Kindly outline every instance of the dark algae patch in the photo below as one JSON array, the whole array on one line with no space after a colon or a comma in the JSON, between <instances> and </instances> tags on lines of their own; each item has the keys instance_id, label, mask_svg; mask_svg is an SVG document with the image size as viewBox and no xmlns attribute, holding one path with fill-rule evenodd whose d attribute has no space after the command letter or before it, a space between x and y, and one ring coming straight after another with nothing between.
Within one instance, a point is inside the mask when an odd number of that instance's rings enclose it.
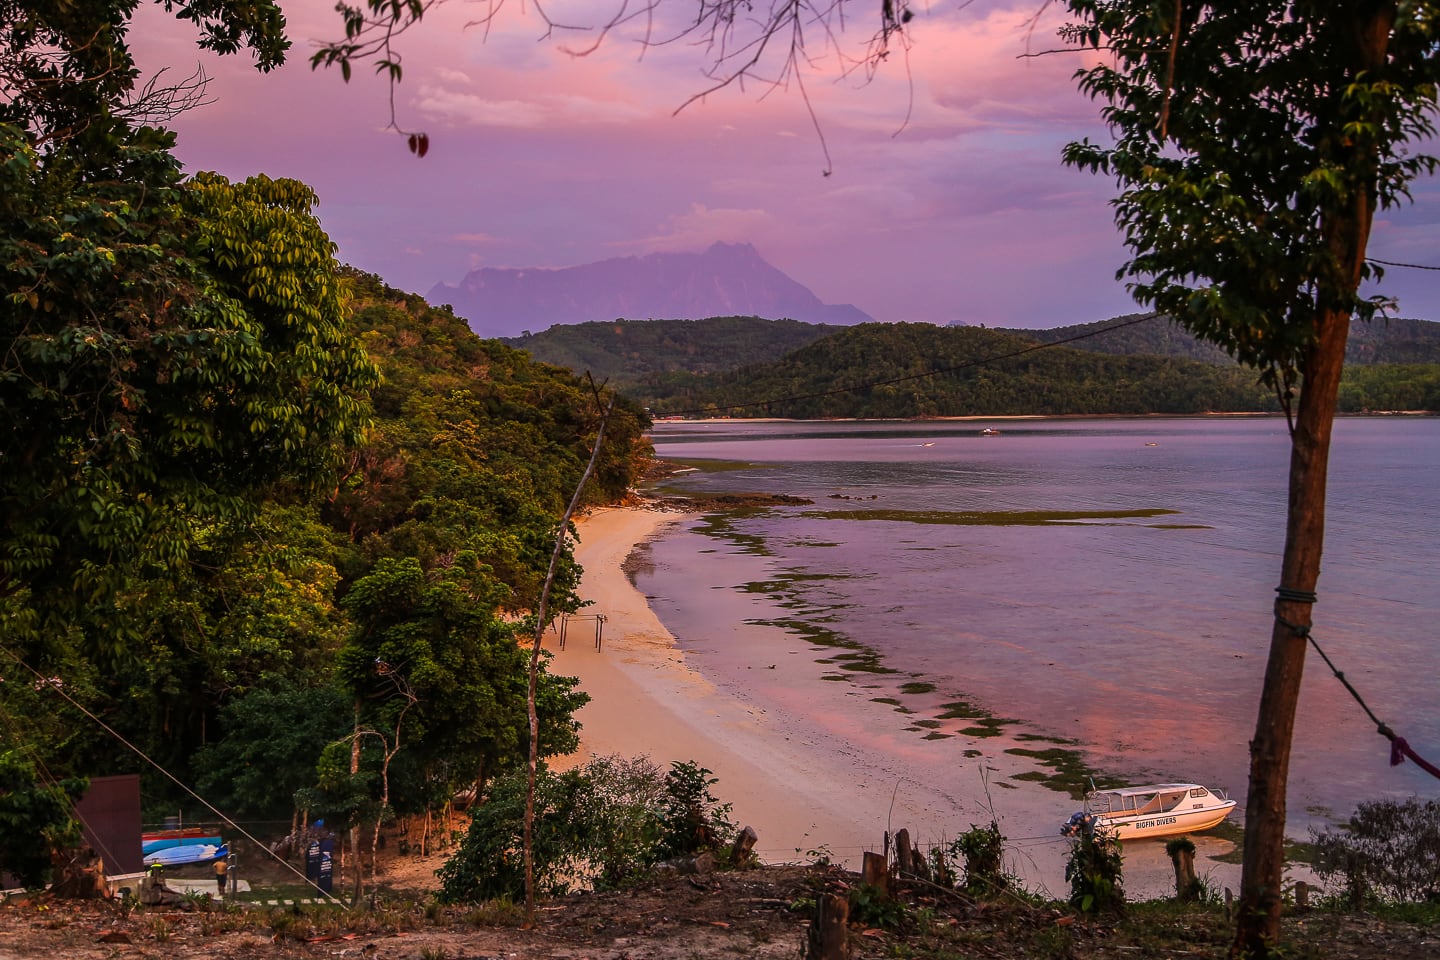
<instances>
[{"instance_id":1,"label":"dark algae patch","mask_svg":"<svg viewBox=\"0 0 1440 960\"><path fill-rule=\"evenodd\" d=\"M982 716L974 719L974 725L963 729L959 731L961 735L974 738L984 738L1000 736L1003 732L1002 728L1009 725L1013 725L1022 722L1016 719Z\"/></svg>"},{"instance_id":2,"label":"dark algae patch","mask_svg":"<svg viewBox=\"0 0 1440 960\"><path fill-rule=\"evenodd\" d=\"M933 692L936 688L933 683L922 681L911 681L901 685L900 691L905 694L923 694Z\"/></svg>"},{"instance_id":3,"label":"dark algae patch","mask_svg":"<svg viewBox=\"0 0 1440 960\"><path fill-rule=\"evenodd\" d=\"M826 510L804 511L801 515L807 518L831 520L872 520L915 523L981 526L1027 526L1092 524L1098 522L1146 519L1177 514L1176 510L1160 508L1143 508L1130 510L1046 511L917 511L886 509L862 510Z\"/></svg>"},{"instance_id":4,"label":"dark algae patch","mask_svg":"<svg viewBox=\"0 0 1440 960\"><path fill-rule=\"evenodd\" d=\"M1013 779L1039 782L1054 790L1066 793L1080 801L1093 783L1097 789L1109 789L1121 786L1122 781L1096 772L1085 763L1080 752L1056 747L1042 750L1015 747L1005 750L1007 754L1030 758L1052 771L1036 770L1016 775Z\"/></svg>"}]
</instances>

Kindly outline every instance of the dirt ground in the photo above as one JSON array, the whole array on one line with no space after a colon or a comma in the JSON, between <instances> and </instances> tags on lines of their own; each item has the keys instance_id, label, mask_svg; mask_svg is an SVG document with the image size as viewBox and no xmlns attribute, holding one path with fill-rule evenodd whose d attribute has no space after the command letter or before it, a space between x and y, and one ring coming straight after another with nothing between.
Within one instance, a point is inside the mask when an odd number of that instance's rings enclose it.
<instances>
[{"instance_id":1,"label":"dirt ground","mask_svg":"<svg viewBox=\"0 0 1440 960\"><path fill-rule=\"evenodd\" d=\"M440 856L392 858L380 873L380 893L366 909L348 910L332 906L223 908L207 904L198 909L138 908L125 913L114 903L59 901L46 895L13 899L0 907L0 960L118 960L123 957L189 960L353 957L359 960L657 960L721 960L801 957L816 896L826 892L847 894L859 880L835 868L780 866L704 874L665 873L637 889L573 896L541 904L533 927L525 926L523 910L514 906L438 907L428 902ZM856 958L1045 958L1224 957L1232 929L1219 906L1183 910L1170 906L1132 906L1123 917L1091 923L1053 905L1039 906L1014 896L977 904L953 892L916 885L901 892L904 909L875 903L869 916L851 916L850 937ZM1287 956L1331 960L1433 960L1440 955L1440 931L1431 926L1383 922L1373 917L1317 912L1286 919ZM258 893L265 879L255 876Z\"/></svg>"}]
</instances>

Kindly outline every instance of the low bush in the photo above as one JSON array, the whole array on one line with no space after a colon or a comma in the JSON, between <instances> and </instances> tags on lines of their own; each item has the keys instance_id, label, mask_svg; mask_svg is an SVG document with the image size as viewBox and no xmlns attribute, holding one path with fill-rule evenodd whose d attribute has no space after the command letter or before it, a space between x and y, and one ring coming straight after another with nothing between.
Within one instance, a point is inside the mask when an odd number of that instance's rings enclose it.
<instances>
[{"instance_id":1,"label":"low bush","mask_svg":"<svg viewBox=\"0 0 1440 960\"><path fill-rule=\"evenodd\" d=\"M1327 882L1339 878L1351 906L1358 908L1374 896L1403 903L1440 902L1440 801L1422 801L1414 797L1404 801L1388 800L1361 802L1347 823L1338 829L1314 832L1315 870Z\"/></svg>"}]
</instances>

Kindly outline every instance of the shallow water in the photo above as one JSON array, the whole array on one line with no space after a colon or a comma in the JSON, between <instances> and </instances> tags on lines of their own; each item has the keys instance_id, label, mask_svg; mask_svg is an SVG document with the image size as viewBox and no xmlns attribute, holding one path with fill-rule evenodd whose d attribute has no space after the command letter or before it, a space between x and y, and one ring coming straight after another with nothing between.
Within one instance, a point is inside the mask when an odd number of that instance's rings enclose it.
<instances>
[{"instance_id":1,"label":"shallow water","mask_svg":"<svg viewBox=\"0 0 1440 960\"><path fill-rule=\"evenodd\" d=\"M822 676L857 685L868 699L895 699L894 728L932 739L974 728L973 714L1024 721L1023 732L1075 741L1095 768L1134 781L1158 778L1202 781L1242 799L1283 539L1288 446L1284 421L1270 418L861 423L719 422L657 424L653 437L660 456L702 466L681 481L688 490L782 493L811 498L814 504L679 525L652 545L636 579L662 620L712 680L782 710L804 702L730 657L746 630L750 660L760 631L778 644L810 641ZM1440 418L1348 418L1337 423L1332 456L1325 559L1314 636L1378 714L1432 761L1440 760L1440 648L1435 634L1440 595L1434 576L1440 556ZM1312 652L1302 695L1289 794L1293 832L1378 796L1440 795L1440 784L1410 765L1388 766L1388 744Z\"/></svg>"}]
</instances>

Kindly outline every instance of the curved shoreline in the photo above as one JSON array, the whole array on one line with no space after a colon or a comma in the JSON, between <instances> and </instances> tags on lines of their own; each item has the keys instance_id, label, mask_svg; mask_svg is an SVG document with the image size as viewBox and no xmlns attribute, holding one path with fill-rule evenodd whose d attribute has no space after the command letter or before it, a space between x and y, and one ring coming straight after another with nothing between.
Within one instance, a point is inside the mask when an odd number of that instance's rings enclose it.
<instances>
[{"instance_id":1,"label":"curved shoreline","mask_svg":"<svg viewBox=\"0 0 1440 960\"><path fill-rule=\"evenodd\" d=\"M580 711L582 746L575 763L599 755L647 755L663 768L673 761L693 760L714 772L717 797L733 804L732 820L757 829L760 857L769 862L804 861L820 850L845 865L856 866L865 850L884 850L886 831L907 828L920 846L949 842L973 824L995 817L1011 843L1009 868L1029 886L1061 891L1066 844L1057 841L1058 823L1073 802L1047 788L1013 778L1033 768L1024 760L1003 752L1004 740L940 746L900 735L887 708L871 703L850 685L817 682L822 673L808 644L789 636L783 657L767 646L766 686L784 691L784 700L751 698L734 676L717 686L719 663L708 674L681 648L625 574L622 566L636 546L693 516L628 508L598 510L580 521L576 558L586 570L580 596L593 602L585 611L605 614L602 649L597 653L588 623L572 626L563 652L554 633L546 635L554 672L576 676L592 701ZM1164 896L1169 890L1171 867L1161 844L1140 844L1127 849L1127 887L1134 896ZM1216 856L1231 848L1227 840L1198 836L1203 855ZM1217 883L1230 883L1230 864L1207 865ZM971 747L959 761L956 746Z\"/></svg>"}]
</instances>

